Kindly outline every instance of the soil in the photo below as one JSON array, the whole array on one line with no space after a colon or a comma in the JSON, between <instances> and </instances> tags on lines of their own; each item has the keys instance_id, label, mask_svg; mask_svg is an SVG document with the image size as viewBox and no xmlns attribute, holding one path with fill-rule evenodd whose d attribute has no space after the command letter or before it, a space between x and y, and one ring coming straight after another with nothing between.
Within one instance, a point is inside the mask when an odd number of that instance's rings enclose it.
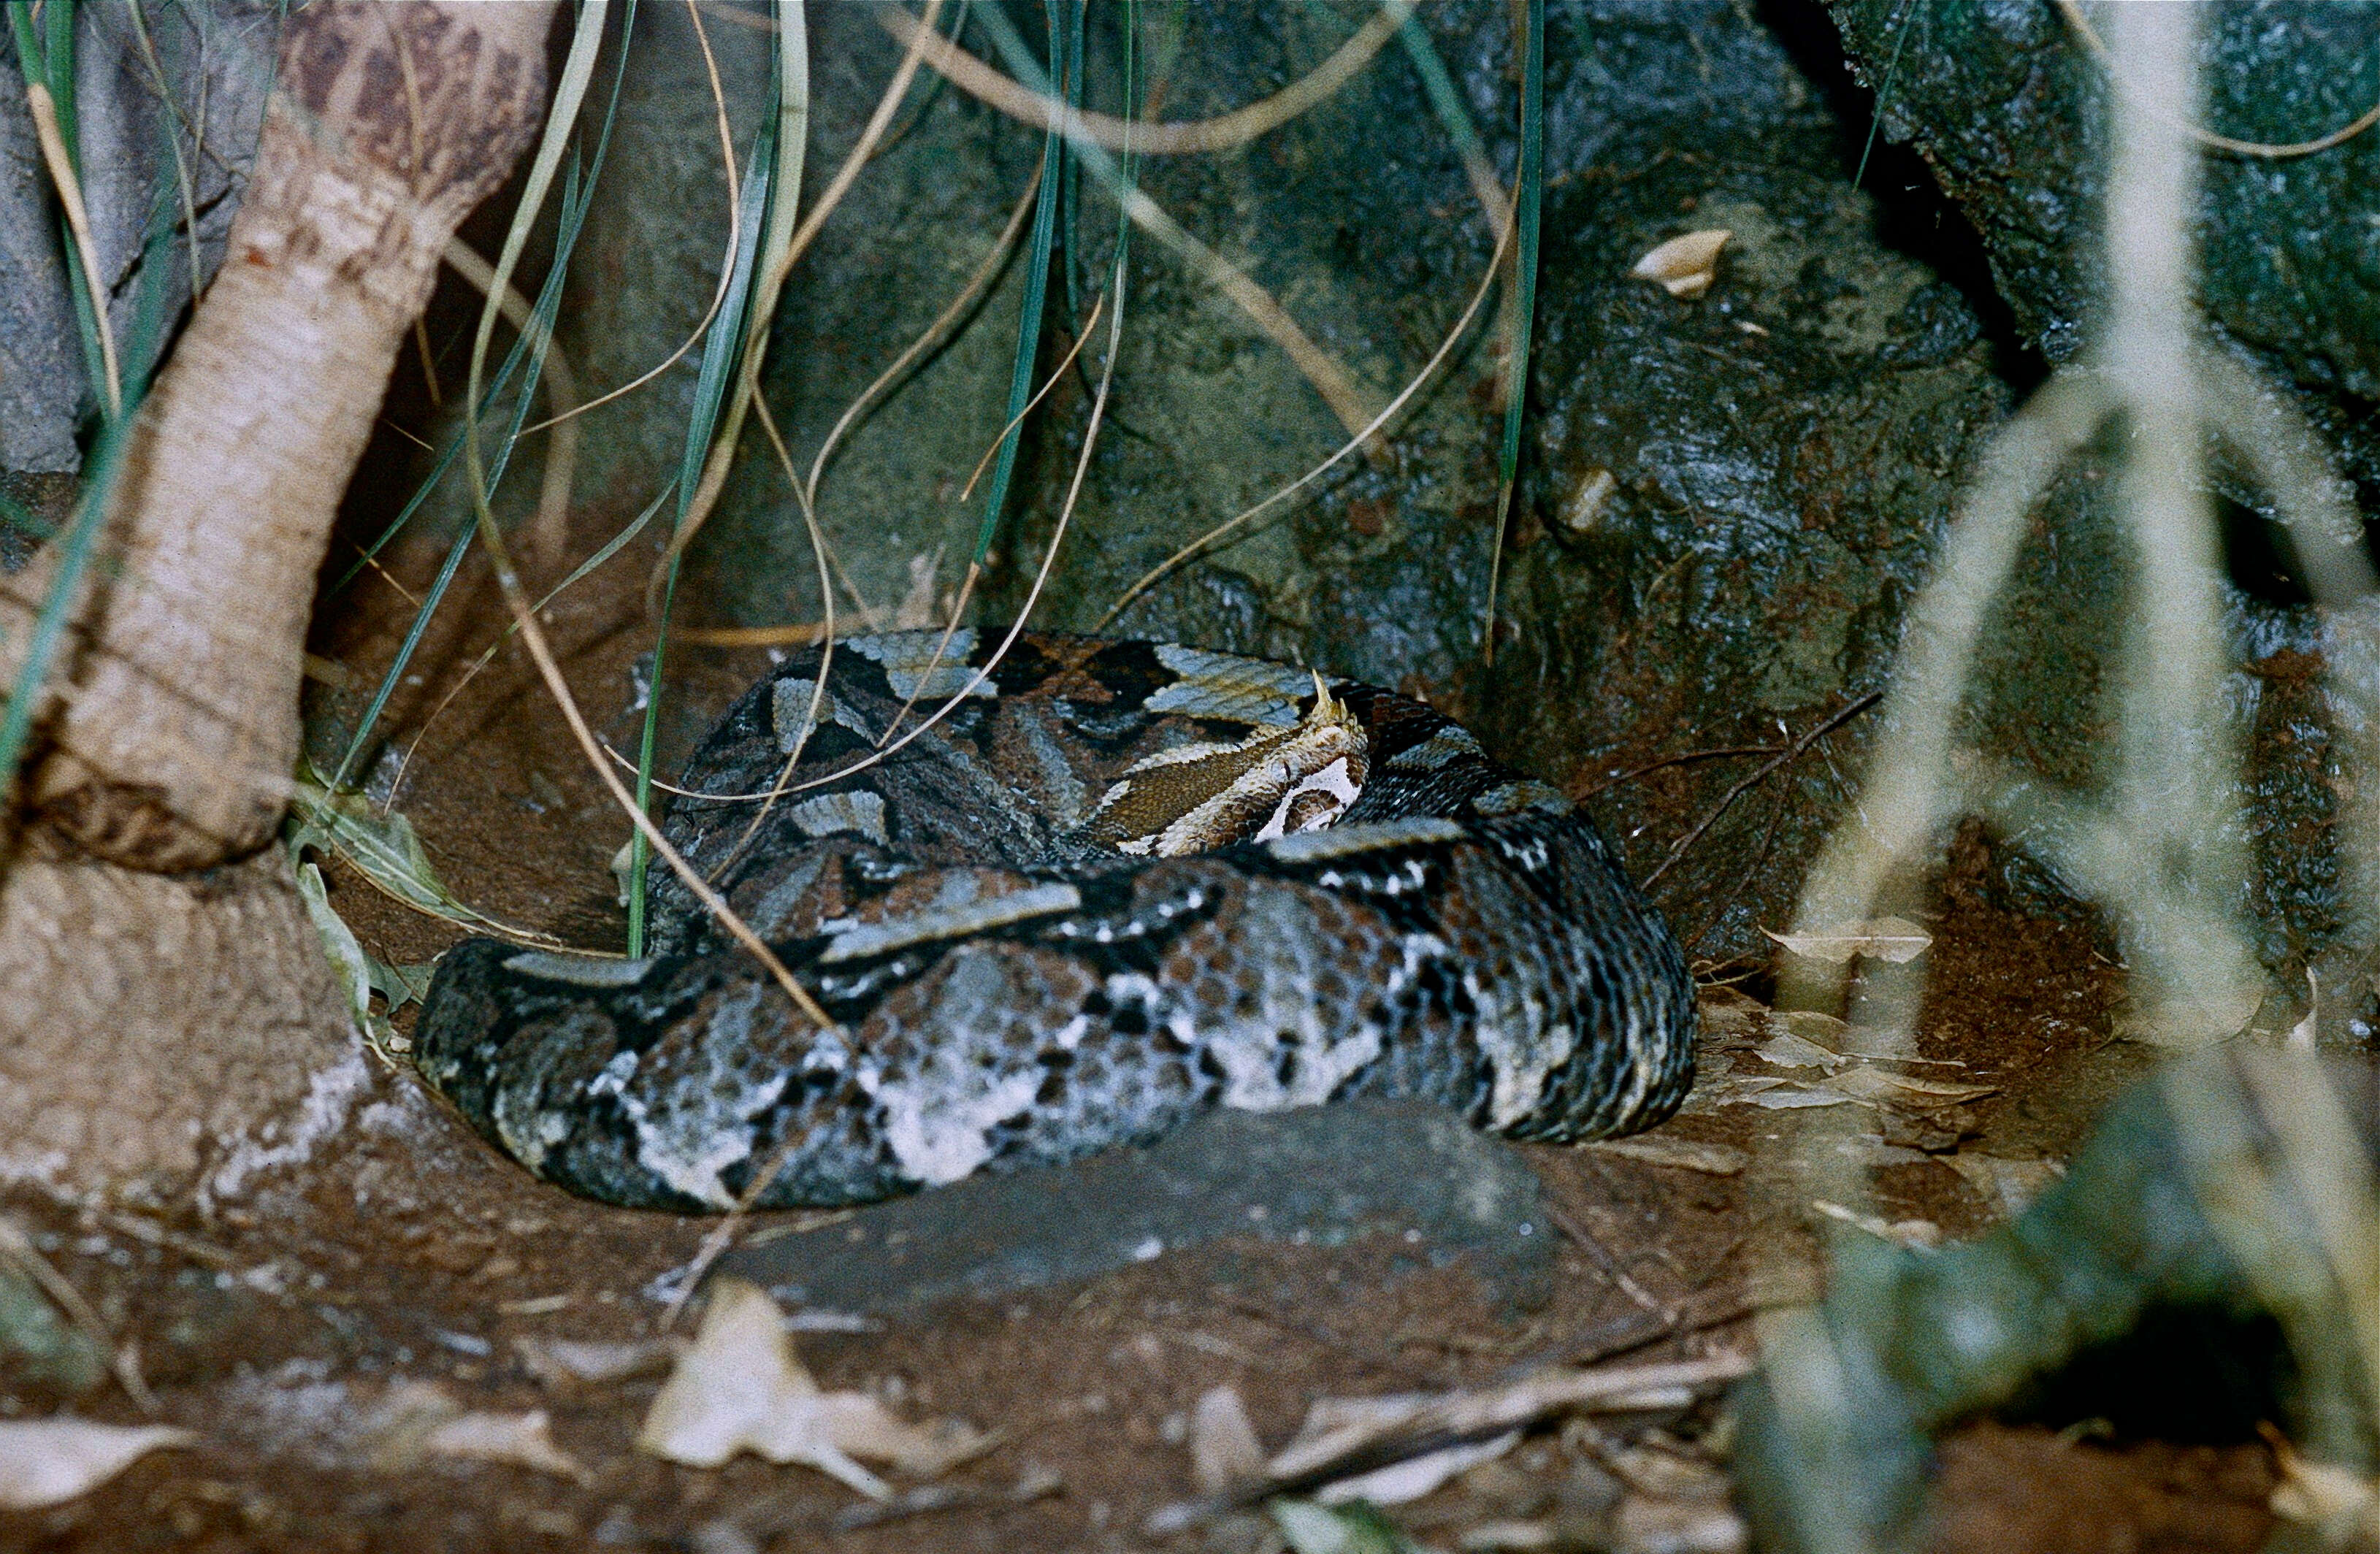
<instances>
[{"instance_id":1,"label":"soil","mask_svg":"<svg viewBox=\"0 0 2380 1554\"><path fill-rule=\"evenodd\" d=\"M1786 1112L1738 1106L1682 1116L1651 1137L1742 1149L1752 1164L1724 1173L1595 1148L1524 1147L1562 1232L1551 1278L1530 1303L1503 1298L1459 1257L1436 1266L1379 1237L1336 1247L1233 1240L1166 1255L1097 1277L798 1333L800 1352L825 1388L872 1390L908 1418L959 1417L1001 1438L989 1454L878 1505L808 1470L743 1458L716 1472L672 1466L633 1445L662 1371L594 1385L560 1380L534 1363L536 1340L646 1341L673 1330L666 1296L711 1224L585 1204L538 1184L486 1149L401 1070L375 1062L370 1094L300 1172L213 1208L80 1209L18 1193L4 1205L145 1375L162 1418L197 1432L194 1447L153 1452L98 1490L54 1510L0 1517L0 1549L903 1549L1277 1548L1268 1524L1244 1513L1164 1537L1145 1529L1151 1513L1193 1494L1185 1422L1209 1388L1236 1387L1263 1441L1283 1442L1316 1399L1493 1383L1537 1361L1686 1358L1750 1348L1753 1308L1816 1285L1820 1242L1805 1201L1778 1214L1779 1186L1792 1188ZM608 863L624 832L519 654L507 648L430 728L397 795L450 887L491 915L591 945L618 942ZM2090 924L2026 918L1953 881L1937 922L1920 1050L1998 1092L1973 1104L1963 1149L2021 1161L2070 1151L2098 1100L2147 1058L2110 1035L2118 977ZM1981 1422L1944 1443L1934 1512L1937 1550L2252 1549L2268 1536L2272 1461L2263 1445L2085 1442ZM1714 1396L1681 1411L1571 1421L1393 1513L1428 1548L1560 1547L1653 1536L1601 1517L1617 1493L1676 1510L1645 1463L1724 1464L1724 1400ZM551 612L550 626L591 722L625 743L643 566L633 550ZM584 1477L408 1450L402 1418L428 1383L455 1410L548 1411L552 1439ZM1896 1162L1875 1174L1864 1212L1960 1237L2007 1212L1942 1153ZM423 961L457 936L330 865L332 902L381 959ZM668 742L681 748L766 660L763 654L675 650ZM140 1422L143 1411L113 1381L80 1394L0 1369L0 1413ZM405 716L418 721L492 633L493 609L462 610L482 639L449 643ZM393 636L357 623L315 648L361 675L388 661ZM800 1232L819 1217L759 1215L743 1239ZM1537 1544L1495 1544L1495 1528L1536 1528ZM1756 1056L1733 1050L1733 1073L1764 1073Z\"/></svg>"}]
</instances>

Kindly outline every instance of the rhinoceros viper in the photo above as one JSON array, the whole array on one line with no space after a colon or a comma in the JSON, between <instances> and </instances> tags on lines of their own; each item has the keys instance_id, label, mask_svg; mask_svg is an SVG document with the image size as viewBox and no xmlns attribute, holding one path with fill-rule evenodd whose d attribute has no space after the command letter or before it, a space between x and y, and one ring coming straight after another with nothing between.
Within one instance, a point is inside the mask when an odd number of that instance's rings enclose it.
<instances>
[{"instance_id":1,"label":"rhinoceros viper","mask_svg":"<svg viewBox=\"0 0 2380 1554\"><path fill-rule=\"evenodd\" d=\"M1470 733L1415 699L1278 663L1164 643L1026 634L996 661L990 637L903 632L839 641L820 697L817 651L788 661L734 704L692 757L664 829L837 1022L821 1028L662 871L649 882L650 954L631 961L567 956L473 939L442 961L415 1036L419 1070L481 1134L545 1180L622 1205L712 1210L735 1205L772 1162L761 1206L844 1205L1153 1138L1211 1107L1276 1110L1362 1095L1425 1099L1512 1137L1562 1142L1642 1129L1674 1111L1691 1081L1694 1002L1681 951L1587 818L1554 789L1491 761ZM913 701L905 726L964 690L948 715L874 764L861 764Z\"/></svg>"}]
</instances>

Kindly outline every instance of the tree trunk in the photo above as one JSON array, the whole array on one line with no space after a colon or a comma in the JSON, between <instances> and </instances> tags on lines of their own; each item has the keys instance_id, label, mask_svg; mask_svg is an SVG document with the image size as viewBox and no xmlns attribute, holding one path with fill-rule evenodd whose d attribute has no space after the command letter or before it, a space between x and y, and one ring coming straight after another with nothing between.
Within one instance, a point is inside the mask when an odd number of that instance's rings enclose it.
<instances>
[{"instance_id":1,"label":"tree trunk","mask_svg":"<svg viewBox=\"0 0 2380 1554\"><path fill-rule=\"evenodd\" d=\"M430 295L441 252L463 217L504 180L542 114L551 3L314 4L289 18L249 188L230 232L225 264L139 415L67 647L41 691L40 743L20 782L0 890L0 1176L35 1175L83 1191L160 1173L184 1180L216 1154L243 1159L321 1127L359 1074L354 1038L274 838L298 749L298 694L310 598L338 502L372 429L397 347ZM47 555L11 580L0 610L0 671L13 680L28 619L56 564Z\"/></svg>"}]
</instances>

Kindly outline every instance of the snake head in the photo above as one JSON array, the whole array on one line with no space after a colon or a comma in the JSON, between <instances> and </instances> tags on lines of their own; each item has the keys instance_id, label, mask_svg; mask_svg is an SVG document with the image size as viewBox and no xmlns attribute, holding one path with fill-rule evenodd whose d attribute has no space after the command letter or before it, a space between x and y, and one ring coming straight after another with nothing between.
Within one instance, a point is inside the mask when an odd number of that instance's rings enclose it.
<instances>
[{"instance_id":1,"label":"snake head","mask_svg":"<svg viewBox=\"0 0 2380 1554\"><path fill-rule=\"evenodd\" d=\"M1240 743L1193 743L1135 762L1103 797L1087 828L1092 839L1130 856L1183 856L1238 843L1265 840L1321 829L1333 823L1355 802L1368 773L1368 738L1361 722L1315 674L1315 703L1294 725L1261 727Z\"/></svg>"}]
</instances>

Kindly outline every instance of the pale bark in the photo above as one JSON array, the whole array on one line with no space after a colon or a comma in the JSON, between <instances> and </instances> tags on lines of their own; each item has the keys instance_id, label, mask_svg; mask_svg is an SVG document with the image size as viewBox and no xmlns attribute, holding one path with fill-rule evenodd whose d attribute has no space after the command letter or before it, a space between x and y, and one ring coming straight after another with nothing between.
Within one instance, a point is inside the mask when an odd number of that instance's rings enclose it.
<instances>
[{"instance_id":1,"label":"pale bark","mask_svg":"<svg viewBox=\"0 0 2380 1554\"><path fill-rule=\"evenodd\" d=\"M212 1160L224 1184L264 1164L296 1162L314 1137L339 1123L364 1074L359 1049L275 835L298 748L298 696L312 590L337 505L379 411L396 349L428 297L441 253L460 220L505 177L542 114L552 0L506 4L310 5L289 18L250 183L218 275L141 410L70 635L48 680L23 809L0 837L0 1179L39 1178L73 1192L108 1192L149 1177L187 1186ZM0 667L13 678L30 615L57 563L47 555L0 586Z\"/></svg>"},{"instance_id":2,"label":"pale bark","mask_svg":"<svg viewBox=\"0 0 2380 1554\"><path fill-rule=\"evenodd\" d=\"M218 275L140 413L73 658L50 683L65 704L30 790L38 819L86 853L141 869L176 870L210 866L257 850L277 828L298 747L298 696L311 591L338 501L370 433L398 344L427 300L442 252L462 217L501 182L535 127L543 97L550 4L387 6L312 6L291 16L252 176Z\"/></svg>"}]
</instances>

